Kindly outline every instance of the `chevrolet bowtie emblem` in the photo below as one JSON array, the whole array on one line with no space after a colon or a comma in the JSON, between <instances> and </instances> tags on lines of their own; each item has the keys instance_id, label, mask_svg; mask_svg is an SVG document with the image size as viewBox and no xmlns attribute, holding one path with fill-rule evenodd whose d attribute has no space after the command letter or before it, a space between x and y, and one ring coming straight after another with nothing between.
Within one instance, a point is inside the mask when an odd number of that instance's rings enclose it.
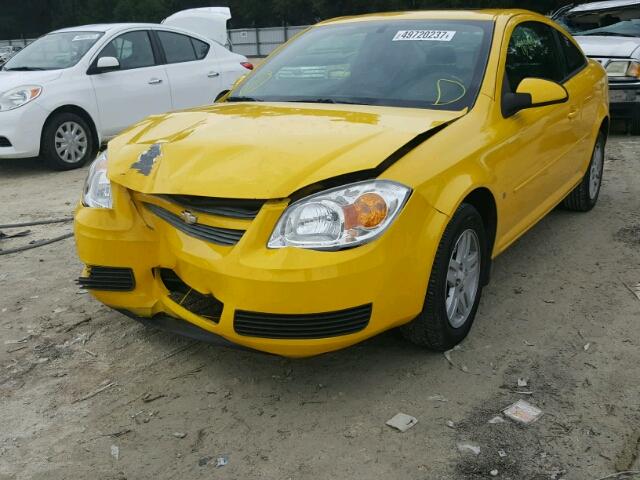
<instances>
[{"instance_id":1,"label":"chevrolet bowtie emblem","mask_svg":"<svg viewBox=\"0 0 640 480\"><path fill-rule=\"evenodd\" d=\"M180 212L180 216L185 223L191 225L196 224L198 220L197 216L196 216L191 212L187 210Z\"/></svg>"}]
</instances>

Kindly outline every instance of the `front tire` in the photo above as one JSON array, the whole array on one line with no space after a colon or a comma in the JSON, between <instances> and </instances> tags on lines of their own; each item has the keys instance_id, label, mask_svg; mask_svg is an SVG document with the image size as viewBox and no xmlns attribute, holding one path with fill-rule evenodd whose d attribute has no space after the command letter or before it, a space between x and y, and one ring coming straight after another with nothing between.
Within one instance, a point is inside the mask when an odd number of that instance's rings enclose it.
<instances>
[{"instance_id":1,"label":"front tire","mask_svg":"<svg viewBox=\"0 0 640 480\"><path fill-rule=\"evenodd\" d=\"M563 203L564 207L569 210L581 212L587 212L593 209L597 203L600 193L603 174L605 153L606 137L601 131L598 135L589 167L581 182L566 198Z\"/></svg>"},{"instance_id":2,"label":"front tire","mask_svg":"<svg viewBox=\"0 0 640 480\"><path fill-rule=\"evenodd\" d=\"M85 119L74 113L67 112L57 114L47 121L44 128L41 143L41 154L46 164L53 169L62 171L79 168L95 157L97 150L91 129Z\"/></svg>"},{"instance_id":3,"label":"front tire","mask_svg":"<svg viewBox=\"0 0 640 480\"><path fill-rule=\"evenodd\" d=\"M434 260L423 309L419 316L410 323L400 328L405 338L415 344L437 351L446 351L463 341L467 337L476 315L482 291L484 269L488 266L489 252L487 236L482 218L476 209L468 204L461 204L445 230Z\"/></svg>"}]
</instances>

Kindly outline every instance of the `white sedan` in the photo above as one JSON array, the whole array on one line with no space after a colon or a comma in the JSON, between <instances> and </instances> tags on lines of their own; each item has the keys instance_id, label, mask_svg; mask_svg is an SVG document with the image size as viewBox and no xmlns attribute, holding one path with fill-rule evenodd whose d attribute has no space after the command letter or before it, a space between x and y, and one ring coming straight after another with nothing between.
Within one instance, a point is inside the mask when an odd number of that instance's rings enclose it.
<instances>
[{"instance_id":1,"label":"white sedan","mask_svg":"<svg viewBox=\"0 0 640 480\"><path fill-rule=\"evenodd\" d=\"M42 37L9 60L0 72L0 158L20 158L40 156L54 169L65 170L76 168L93 159L100 145L124 129L147 116L211 103L222 93L228 91L236 80L254 67L243 56L232 53L210 35L206 37L190 31L157 24L105 24L58 30Z\"/></svg>"}]
</instances>

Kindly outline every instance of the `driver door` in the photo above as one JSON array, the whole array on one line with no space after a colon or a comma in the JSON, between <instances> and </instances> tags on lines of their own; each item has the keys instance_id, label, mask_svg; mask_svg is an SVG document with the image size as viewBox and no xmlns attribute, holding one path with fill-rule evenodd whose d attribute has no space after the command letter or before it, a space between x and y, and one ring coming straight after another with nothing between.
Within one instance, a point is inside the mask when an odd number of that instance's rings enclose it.
<instances>
[{"instance_id":1,"label":"driver door","mask_svg":"<svg viewBox=\"0 0 640 480\"><path fill-rule=\"evenodd\" d=\"M94 66L101 57L116 57L121 65L119 70L90 75L98 106L103 137L113 137L126 128L150 115L164 113L172 109L170 86L164 67L160 65L153 48L149 32L145 30L137 30L124 33L111 40L94 60Z\"/></svg>"},{"instance_id":2,"label":"driver door","mask_svg":"<svg viewBox=\"0 0 640 480\"><path fill-rule=\"evenodd\" d=\"M502 221L497 241L497 251L502 251L559 202L567 181L567 164L577 141L575 122L579 112L570 95L569 102L523 110L506 119L501 112L499 134L502 140L491 156L492 167L500 181ZM516 91L521 81L526 78L540 78L562 83L566 74L565 58L556 39L555 28L538 21L525 21L515 25L509 35L507 51L503 53L503 80L501 95Z\"/></svg>"}]
</instances>

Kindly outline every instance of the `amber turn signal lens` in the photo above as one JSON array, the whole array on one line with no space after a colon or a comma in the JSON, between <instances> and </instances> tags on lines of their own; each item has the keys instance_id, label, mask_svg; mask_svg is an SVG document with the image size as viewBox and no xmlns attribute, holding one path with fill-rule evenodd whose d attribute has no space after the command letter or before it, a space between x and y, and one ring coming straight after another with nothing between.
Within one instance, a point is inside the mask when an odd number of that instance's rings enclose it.
<instances>
[{"instance_id":1,"label":"amber turn signal lens","mask_svg":"<svg viewBox=\"0 0 640 480\"><path fill-rule=\"evenodd\" d=\"M345 221L345 227L348 229L357 227L372 228L376 227L384 221L388 213L388 207L383 197L375 193L367 193L362 195L351 205L344 207Z\"/></svg>"}]
</instances>

